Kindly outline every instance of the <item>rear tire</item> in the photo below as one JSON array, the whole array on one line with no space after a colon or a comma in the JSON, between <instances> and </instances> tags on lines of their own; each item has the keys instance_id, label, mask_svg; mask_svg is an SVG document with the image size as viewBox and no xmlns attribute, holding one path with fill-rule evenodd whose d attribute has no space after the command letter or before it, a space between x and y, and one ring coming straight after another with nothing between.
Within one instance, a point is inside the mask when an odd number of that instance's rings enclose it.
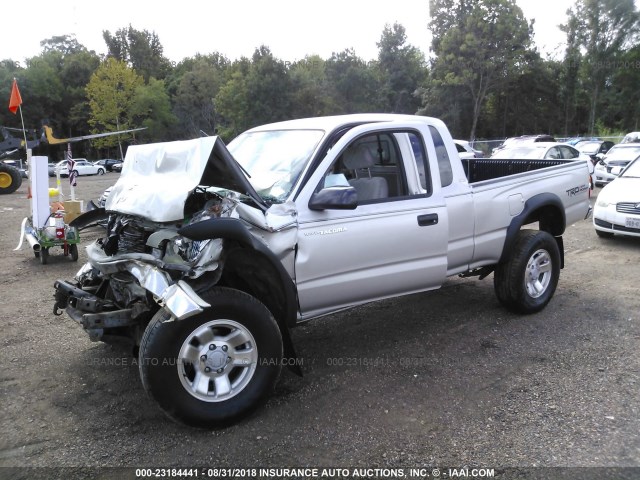
<instances>
[{"instance_id":1,"label":"rear tire","mask_svg":"<svg viewBox=\"0 0 640 480\"><path fill-rule=\"evenodd\" d=\"M144 332L139 351L139 365L141 380L146 391L156 401L167 416L179 422L196 427L219 427L235 422L250 412L263 402L274 386L280 374L283 346L281 333L275 320L267 308L252 296L234 289L214 287L200 296L211 305L202 313L183 320L170 321L169 313L162 309L154 316Z\"/></svg>"},{"instance_id":2,"label":"rear tire","mask_svg":"<svg viewBox=\"0 0 640 480\"><path fill-rule=\"evenodd\" d=\"M521 230L518 234L513 246L510 256L507 261L498 265L494 274L494 287L497 297L501 304L511 311L518 313L528 314L540 311L549 303L556 289L560 272L560 253L558 245L553 236L546 232L533 230Z\"/></svg>"}]
</instances>

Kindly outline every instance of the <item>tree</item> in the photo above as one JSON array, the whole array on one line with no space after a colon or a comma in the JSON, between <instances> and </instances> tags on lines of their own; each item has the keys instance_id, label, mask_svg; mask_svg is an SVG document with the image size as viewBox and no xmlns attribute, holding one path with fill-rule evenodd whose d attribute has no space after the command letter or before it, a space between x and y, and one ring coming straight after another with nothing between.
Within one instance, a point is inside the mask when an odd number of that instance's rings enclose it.
<instances>
[{"instance_id":1,"label":"tree","mask_svg":"<svg viewBox=\"0 0 640 480\"><path fill-rule=\"evenodd\" d=\"M385 100L384 110L389 112L414 114L417 110L420 102L415 93L427 74L424 56L417 48L406 44L406 31L402 25L395 23L392 27L385 25L381 38L377 45L379 49L378 58L378 65L381 77L381 95Z\"/></svg>"},{"instance_id":2,"label":"tree","mask_svg":"<svg viewBox=\"0 0 640 480\"><path fill-rule=\"evenodd\" d=\"M312 55L293 63L289 70L292 88L291 99L291 118L301 118L326 115L334 112L337 110L331 95L331 89L328 81L326 67L326 61L317 55Z\"/></svg>"},{"instance_id":3,"label":"tree","mask_svg":"<svg viewBox=\"0 0 640 480\"><path fill-rule=\"evenodd\" d=\"M171 69L171 62L164 56L162 45L156 33L145 30L135 30L130 24L128 28L122 28L117 30L113 36L108 30L103 32L103 37L108 48L108 56L124 62L133 68L144 77L145 81L152 77L159 79L164 79Z\"/></svg>"},{"instance_id":4,"label":"tree","mask_svg":"<svg viewBox=\"0 0 640 480\"><path fill-rule=\"evenodd\" d=\"M227 139L232 138L243 131L254 126L286 119L290 117L291 105L291 84L285 63L274 57L268 47L262 46L255 50L251 60L243 58L233 64L230 69L230 75L224 85L220 89L215 99L218 111L222 118L221 135Z\"/></svg>"},{"instance_id":5,"label":"tree","mask_svg":"<svg viewBox=\"0 0 640 480\"><path fill-rule=\"evenodd\" d=\"M367 112L384 110L384 101L379 97L380 83L377 73L377 66L376 62L368 63L356 55L354 49L347 49L339 53L333 53L330 59L326 61L326 71L328 83L331 87L331 94L335 108L334 114Z\"/></svg>"},{"instance_id":6,"label":"tree","mask_svg":"<svg viewBox=\"0 0 640 480\"><path fill-rule=\"evenodd\" d=\"M442 23L450 26L438 39L434 38L433 49L436 55L432 73L436 86L445 87L456 86L463 87L471 100L471 123L469 138L475 139L477 124L487 95L505 84L515 74L522 72L526 64L526 56L531 45L532 25L528 24L515 0L480 0L468 3L464 0L435 0L432 4L430 27L438 31L442 31ZM457 13L454 18L452 12Z\"/></svg>"},{"instance_id":7,"label":"tree","mask_svg":"<svg viewBox=\"0 0 640 480\"><path fill-rule=\"evenodd\" d=\"M134 123L131 112L137 88L144 85L143 78L123 62L112 58L107 58L105 62L100 66L92 76L86 88L88 98L91 111L89 122L92 128L92 133L100 133L131 129L139 126ZM122 137L118 136L110 136L97 139L93 142L98 148L115 146Z\"/></svg>"},{"instance_id":8,"label":"tree","mask_svg":"<svg viewBox=\"0 0 640 480\"><path fill-rule=\"evenodd\" d=\"M182 70L179 80L174 76L169 80L176 83L174 99L174 112L179 121L179 134L184 137L193 138L201 136L202 132L213 135L218 127L218 113L215 102L215 98L226 79L230 63L228 59L221 54L216 53L205 56L199 55L182 63L178 68Z\"/></svg>"},{"instance_id":9,"label":"tree","mask_svg":"<svg viewBox=\"0 0 640 480\"><path fill-rule=\"evenodd\" d=\"M589 132L594 133L601 97L611 73L610 65L613 58L617 57L638 36L639 15L632 0L576 0L575 10L569 10L569 20L565 30L567 32L569 45L578 44L584 52L583 75L587 88L590 101L588 126Z\"/></svg>"},{"instance_id":10,"label":"tree","mask_svg":"<svg viewBox=\"0 0 640 480\"><path fill-rule=\"evenodd\" d=\"M138 134L143 141L152 142L167 141L171 135L171 129L177 120L171 110L171 106L170 101L165 89L164 81L151 78L147 85L139 85L136 89L131 103L130 114L135 125L140 125L147 128Z\"/></svg>"}]
</instances>

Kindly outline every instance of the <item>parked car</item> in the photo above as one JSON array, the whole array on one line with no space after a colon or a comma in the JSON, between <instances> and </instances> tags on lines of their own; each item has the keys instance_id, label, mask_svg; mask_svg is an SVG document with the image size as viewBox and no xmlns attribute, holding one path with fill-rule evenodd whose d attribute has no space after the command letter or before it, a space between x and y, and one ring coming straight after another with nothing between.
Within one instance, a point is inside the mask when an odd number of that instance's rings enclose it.
<instances>
[{"instance_id":1,"label":"parked car","mask_svg":"<svg viewBox=\"0 0 640 480\"><path fill-rule=\"evenodd\" d=\"M83 158L74 159L75 164L74 167L74 171L76 171L78 176L85 175L103 175L105 172L105 167L96 165ZM68 164L67 160L62 160L56 164L54 171L58 173L64 177L69 176Z\"/></svg>"},{"instance_id":2,"label":"parked car","mask_svg":"<svg viewBox=\"0 0 640 480\"><path fill-rule=\"evenodd\" d=\"M509 146L497 151L492 154L491 158L498 159L520 158L527 159L578 159L589 160L588 155L582 153L577 149L567 144L555 142L535 142L532 143Z\"/></svg>"},{"instance_id":3,"label":"parked car","mask_svg":"<svg viewBox=\"0 0 640 480\"><path fill-rule=\"evenodd\" d=\"M598 155L602 154L603 155L607 153L614 145L614 142L610 141L596 140L583 140L573 145L582 153L588 155L595 164L599 161Z\"/></svg>"},{"instance_id":4,"label":"parked car","mask_svg":"<svg viewBox=\"0 0 640 480\"><path fill-rule=\"evenodd\" d=\"M626 135L625 136L620 143L622 144L633 143L640 143L640 132L631 132Z\"/></svg>"},{"instance_id":5,"label":"parked car","mask_svg":"<svg viewBox=\"0 0 640 480\"><path fill-rule=\"evenodd\" d=\"M482 151L473 148L468 141L453 139L454 143L459 154L460 158L481 158L484 156Z\"/></svg>"},{"instance_id":6,"label":"parked car","mask_svg":"<svg viewBox=\"0 0 640 480\"><path fill-rule=\"evenodd\" d=\"M96 165L104 167L107 172L108 172L112 171L112 167L116 164L121 162L121 160L113 159L103 159L95 162L93 162L95 166Z\"/></svg>"},{"instance_id":7,"label":"parked car","mask_svg":"<svg viewBox=\"0 0 640 480\"><path fill-rule=\"evenodd\" d=\"M56 167L56 163L53 163L49 162L48 165L48 173L49 177L54 177L56 174L56 170L55 172Z\"/></svg>"},{"instance_id":8,"label":"parked car","mask_svg":"<svg viewBox=\"0 0 640 480\"><path fill-rule=\"evenodd\" d=\"M627 165L633 160L640 156L640 144L628 143L614 145L601 159L595 166L594 177L595 186L602 186L614 180Z\"/></svg>"},{"instance_id":9,"label":"parked car","mask_svg":"<svg viewBox=\"0 0 640 480\"><path fill-rule=\"evenodd\" d=\"M497 147L493 151L493 154L505 148L509 147L518 146L522 144L527 144L543 142L556 142L556 140L553 136L545 134L541 134L537 135L525 135L517 137L511 137L506 139L503 144Z\"/></svg>"},{"instance_id":10,"label":"parked car","mask_svg":"<svg viewBox=\"0 0 640 480\"><path fill-rule=\"evenodd\" d=\"M118 173L122 171L122 168L123 164L124 163L120 162L113 165L112 166L112 171Z\"/></svg>"},{"instance_id":11,"label":"parked car","mask_svg":"<svg viewBox=\"0 0 640 480\"><path fill-rule=\"evenodd\" d=\"M460 159L445 124L434 118L407 115L366 114L301 119L256 127L236 138L227 147L219 137L205 137L187 141L129 146L128 165L107 197L105 207L76 218L76 226L109 217L106 235L86 247L88 262L71 281L55 281L55 315L64 310L96 341L128 340L138 349L140 378L145 389L169 417L197 427L218 427L239 419L264 401L276 383L282 366L299 367L289 329L306 321L364 303L439 288L449 276L493 276L496 296L504 307L518 313L536 313L547 306L557 287L564 254L562 236L567 226L584 218L590 209L586 165L583 161L511 160L509 173L501 163L488 159Z\"/></svg>"},{"instance_id":12,"label":"parked car","mask_svg":"<svg viewBox=\"0 0 640 480\"><path fill-rule=\"evenodd\" d=\"M598 237L611 237L615 234L619 234L640 237L640 157L629 163L619 176L612 181L601 190L596 200L593 215L593 224Z\"/></svg>"}]
</instances>

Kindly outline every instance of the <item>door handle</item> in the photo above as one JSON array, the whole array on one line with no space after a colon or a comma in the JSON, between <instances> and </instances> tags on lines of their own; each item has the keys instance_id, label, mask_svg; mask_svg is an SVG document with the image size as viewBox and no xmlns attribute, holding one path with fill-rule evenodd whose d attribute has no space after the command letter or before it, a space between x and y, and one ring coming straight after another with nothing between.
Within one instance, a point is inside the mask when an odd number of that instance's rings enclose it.
<instances>
[{"instance_id":1,"label":"door handle","mask_svg":"<svg viewBox=\"0 0 640 480\"><path fill-rule=\"evenodd\" d=\"M417 217L419 227L420 226L427 226L434 225L438 224L438 214L436 213L431 213L433 214L429 214L421 215Z\"/></svg>"}]
</instances>

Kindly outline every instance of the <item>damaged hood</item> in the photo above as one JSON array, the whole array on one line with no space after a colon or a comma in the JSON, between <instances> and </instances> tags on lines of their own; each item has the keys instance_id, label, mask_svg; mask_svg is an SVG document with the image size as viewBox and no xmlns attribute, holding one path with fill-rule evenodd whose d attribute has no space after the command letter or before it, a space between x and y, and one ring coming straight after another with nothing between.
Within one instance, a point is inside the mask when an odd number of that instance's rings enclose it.
<instances>
[{"instance_id":1,"label":"damaged hood","mask_svg":"<svg viewBox=\"0 0 640 480\"><path fill-rule=\"evenodd\" d=\"M120 177L110 193L105 206L105 210L144 217L155 222L170 222L183 220L185 203L190 193L198 186L222 188L244 194L252 198L261 209L266 210L267 206L249 182L242 170L219 137L207 137L191 140L160 143L132 146L128 148Z\"/></svg>"}]
</instances>

